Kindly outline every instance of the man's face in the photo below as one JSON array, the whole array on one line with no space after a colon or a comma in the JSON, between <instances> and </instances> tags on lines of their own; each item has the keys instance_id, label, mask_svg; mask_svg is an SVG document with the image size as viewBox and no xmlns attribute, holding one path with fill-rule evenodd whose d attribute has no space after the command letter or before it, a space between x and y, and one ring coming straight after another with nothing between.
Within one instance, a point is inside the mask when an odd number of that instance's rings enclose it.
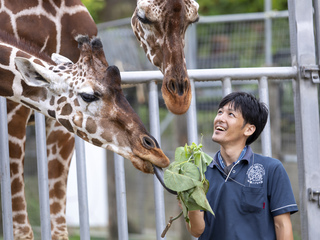
<instances>
[{"instance_id":1,"label":"man's face","mask_svg":"<svg viewBox=\"0 0 320 240\"><path fill-rule=\"evenodd\" d=\"M219 143L220 145L231 144L233 145L238 144L245 144L247 137L247 131L249 124L244 124L244 120L242 114L239 110L236 111L230 103L223 107L218 110L217 115L214 120L214 126L212 138L213 141Z\"/></svg>"}]
</instances>

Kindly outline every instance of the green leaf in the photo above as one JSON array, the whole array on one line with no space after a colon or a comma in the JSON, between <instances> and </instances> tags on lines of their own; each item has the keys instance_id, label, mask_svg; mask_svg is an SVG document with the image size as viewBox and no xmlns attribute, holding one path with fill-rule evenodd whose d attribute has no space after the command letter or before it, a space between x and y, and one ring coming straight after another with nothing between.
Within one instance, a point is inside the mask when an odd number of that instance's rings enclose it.
<instances>
[{"instance_id":1,"label":"green leaf","mask_svg":"<svg viewBox=\"0 0 320 240\"><path fill-rule=\"evenodd\" d=\"M205 171L206 172L208 164L209 166L210 164L213 160L213 158L207 154L203 152L201 152L202 171L204 175Z\"/></svg>"},{"instance_id":2,"label":"green leaf","mask_svg":"<svg viewBox=\"0 0 320 240\"><path fill-rule=\"evenodd\" d=\"M200 181L200 174L199 170L197 166L189 162L186 162L186 163L182 165L180 169L180 173L185 176L187 176L195 180Z\"/></svg>"},{"instance_id":3,"label":"green leaf","mask_svg":"<svg viewBox=\"0 0 320 240\"><path fill-rule=\"evenodd\" d=\"M182 208L184 217L186 218L184 219L188 218L188 209L187 207L185 197L184 199L183 194L186 192L180 192L182 193L178 193L178 198L180 201Z\"/></svg>"},{"instance_id":4,"label":"green leaf","mask_svg":"<svg viewBox=\"0 0 320 240\"><path fill-rule=\"evenodd\" d=\"M190 199L192 198L201 209L204 210L211 212L214 215L213 211L206 197L206 195L202 187L196 187L190 197Z\"/></svg>"},{"instance_id":5,"label":"green leaf","mask_svg":"<svg viewBox=\"0 0 320 240\"><path fill-rule=\"evenodd\" d=\"M210 187L209 181L206 179L204 179L203 184L203 188L206 195L209 189L209 185Z\"/></svg>"},{"instance_id":6,"label":"green leaf","mask_svg":"<svg viewBox=\"0 0 320 240\"><path fill-rule=\"evenodd\" d=\"M176 171L173 171L169 169L167 169L164 174L164 182L166 186L172 190L179 192L185 191L190 189L196 186L202 185L203 184L199 181L192 178L191 177L180 174Z\"/></svg>"},{"instance_id":7,"label":"green leaf","mask_svg":"<svg viewBox=\"0 0 320 240\"><path fill-rule=\"evenodd\" d=\"M187 161L190 156L186 155L185 150L185 148L183 147L178 147L177 149L176 147L175 156L175 161L178 162L183 162Z\"/></svg>"},{"instance_id":8,"label":"green leaf","mask_svg":"<svg viewBox=\"0 0 320 240\"><path fill-rule=\"evenodd\" d=\"M204 162L205 162L207 166L210 165L211 161L212 163L213 158L207 154L203 152L201 152L201 157L203 161Z\"/></svg>"}]
</instances>

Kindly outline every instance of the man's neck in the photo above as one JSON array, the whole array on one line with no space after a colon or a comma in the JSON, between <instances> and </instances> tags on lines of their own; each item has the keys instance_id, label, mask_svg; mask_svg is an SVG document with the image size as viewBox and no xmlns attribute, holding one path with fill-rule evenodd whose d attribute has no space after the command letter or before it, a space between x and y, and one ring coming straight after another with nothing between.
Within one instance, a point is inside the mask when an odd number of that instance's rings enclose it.
<instances>
[{"instance_id":1,"label":"man's neck","mask_svg":"<svg viewBox=\"0 0 320 240\"><path fill-rule=\"evenodd\" d=\"M245 146L246 145L237 145L233 146L229 146L227 147L222 146L220 147L220 151L221 155L227 166L228 166L233 163L237 161L242 151Z\"/></svg>"}]
</instances>

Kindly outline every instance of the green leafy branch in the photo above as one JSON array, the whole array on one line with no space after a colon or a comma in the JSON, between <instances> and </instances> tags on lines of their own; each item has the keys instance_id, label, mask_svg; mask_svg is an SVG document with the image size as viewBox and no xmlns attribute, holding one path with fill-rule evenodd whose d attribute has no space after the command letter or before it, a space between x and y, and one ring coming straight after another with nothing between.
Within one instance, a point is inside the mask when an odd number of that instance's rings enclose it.
<instances>
[{"instance_id":1,"label":"green leafy branch","mask_svg":"<svg viewBox=\"0 0 320 240\"><path fill-rule=\"evenodd\" d=\"M178 199L181 204L184 217L186 222L190 224L188 213L189 211L198 210L203 210L211 212L214 215L210 205L206 197L206 194L209 188L209 182L205 177L205 173L208 165L213 161L212 157L202 151L202 144L197 145L193 142L190 146L186 144L184 147L178 147L175 152L175 161L170 164L168 168L164 173L164 182L166 186L172 190L177 192ZM168 225L170 226L173 220L171 218ZM168 230L168 226L166 227L165 232Z\"/></svg>"}]
</instances>

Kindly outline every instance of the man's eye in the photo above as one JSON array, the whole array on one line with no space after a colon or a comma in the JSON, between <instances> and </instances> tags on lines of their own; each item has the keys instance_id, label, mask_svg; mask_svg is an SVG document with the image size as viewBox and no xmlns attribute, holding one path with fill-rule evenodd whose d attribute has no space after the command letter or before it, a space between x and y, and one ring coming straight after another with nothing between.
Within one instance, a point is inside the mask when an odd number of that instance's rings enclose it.
<instances>
[{"instance_id":1,"label":"man's eye","mask_svg":"<svg viewBox=\"0 0 320 240\"><path fill-rule=\"evenodd\" d=\"M144 24L152 24L152 23L149 19L144 16L145 17L142 17L137 14L136 17L137 15L138 20Z\"/></svg>"},{"instance_id":2,"label":"man's eye","mask_svg":"<svg viewBox=\"0 0 320 240\"><path fill-rule=\"evenodd\" d=\"M99 97L98 97L93 94L84 93L80 93L80 95L83 100L84 101L89 103L92 102L99 100Z\"/></svg>"}]
</instances>

